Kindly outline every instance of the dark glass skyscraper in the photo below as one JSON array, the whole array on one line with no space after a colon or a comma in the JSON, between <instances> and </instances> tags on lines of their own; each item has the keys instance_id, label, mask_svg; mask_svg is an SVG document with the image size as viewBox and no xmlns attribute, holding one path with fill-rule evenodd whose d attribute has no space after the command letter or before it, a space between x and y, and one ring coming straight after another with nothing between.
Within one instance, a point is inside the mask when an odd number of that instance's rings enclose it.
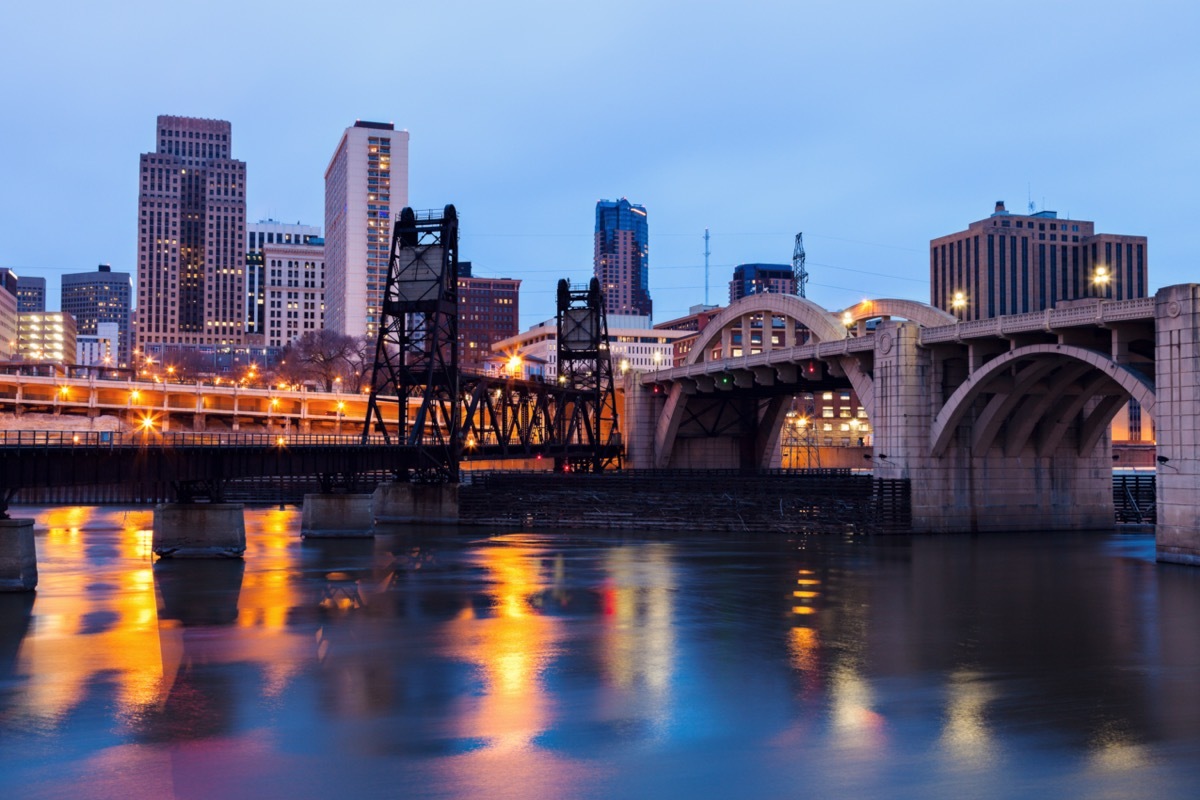
<instances>
[{"instance_id":1,"label":"dark glass skyscraper","mask_svg":"<svg viewBox=\"0 0 1200 800\"><path fill-rule=\"evenodd\" d=\"M602 200L597 203L596 210L594 273L603 288L607 313L652 316L652 303L648 288L648 236L647 213L643 206L630 203L626 198L615 201Z\"/></svg>"},{"instance_id":2,"label":"dark glass skyscraper","mask_svg":"<svg viewBox=\"0 0 1200 800\"><path fill-rule=\"evenodd\" d=\"M128 273L112 271L109 265L101 264L95 272L64 274L61 280L61 309L76 318L77 333L83 335L97 335L98 323L117 323L119 334L117 363L128 362L130 358L128 341L131 298L131 277Z\"/></svg>"}]
</instances>

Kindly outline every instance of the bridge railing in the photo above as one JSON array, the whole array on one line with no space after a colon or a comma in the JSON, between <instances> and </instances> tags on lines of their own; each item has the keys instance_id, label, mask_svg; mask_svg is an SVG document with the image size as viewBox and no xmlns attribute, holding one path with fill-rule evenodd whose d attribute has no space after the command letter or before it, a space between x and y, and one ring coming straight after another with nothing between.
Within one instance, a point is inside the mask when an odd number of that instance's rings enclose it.
<instances>
[{"instance_id":1,"label":"bridge railing","mask_svg":"<svg viewBox=\"0 0 1200 800\"><path fill-rule=\"evenodd\" d=\"M220 447L241 446L310 446L353 445L361 443L361 435L317 434L170 432L60 431L40 431L23 430L0 432L0 447L51 447L202 446ZM370 436L366 444L379 445L387 444L382 436Z\"/></svg>"}]
</instances>

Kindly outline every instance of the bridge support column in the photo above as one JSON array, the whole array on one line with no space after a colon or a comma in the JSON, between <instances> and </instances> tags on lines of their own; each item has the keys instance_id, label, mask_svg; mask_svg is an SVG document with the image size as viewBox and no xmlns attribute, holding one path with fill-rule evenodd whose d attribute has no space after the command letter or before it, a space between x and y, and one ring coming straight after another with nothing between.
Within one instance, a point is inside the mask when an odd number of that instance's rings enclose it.
<instances>
[{"instance_id":1,"label":"bridge support column","mask_svg":"<svg viewBox=\"0 0 1200 800\"><path fill-rule=\"evenodd\" d=\"M625 463L627 469L650 469L654 467L654 441L657 416L661 411L661 402L654 402L663 396L654 392L652 388L642 384L638 373L628 373L624 378L624 391L625 405L622 417L622 434L626 448Z\"/></svg>"},{"instance_id":2,"label":"bridge support column","mask_svg":"<svg viewBox=\"0 0 1200 800\"><path fill-rule=\"evenodd\" d=\"M371 506L372 514L376 523L393 524L457 524L459 520L459 484L418 484L397 482L381 484L373 493Z\"/></svg>"},{"instance_id":3,"label":"bridge support column","mask_svg":"<svg viewBox=\"0 0 1200 800\"><path fill-rule=\"evenodd\" d=\"M1018 452L1006 453L1003 442L989 446L985 452L975 452L972 434L981 411L970 409L950 444L936 457L932 455L931 432L935 411L945 399L935 395L941 380L933 365L931 352L918 346L918 329L914 323L886 322L876 328L874 399L877 419L873 458L875 477L910 479L913 530L919 532L1045 531L1102 529L1113 525L1111 451L1106 435L1087 453L1080 453L1079 431L1067 435L1053 452L1041 453L1036 450L1036 439Z\"/></svg>"},{"instance_id":4,"label":"bridge support column","mask_svg":"<svg viewBox=\"0 0 1200 800\"><path fill-rule=\"evenodd\" d=\"M206 430L206 415L203 413L197 413L193 415L192 424L192 428L193 432L202 432Z\"/></svg>"},{"instance_id":5,"label":"bridge support column","mask_svg":"<svg viewBox=\"0 0 1200 800\"><path fill-rule=\"evenodd\" d=\"M241 558L246 548L246 540L243 505L239 503L164 503L156 506L154 511L152 549L155 554L161 557L217 558L226 557Z\"/></svg>"},{"instance_id":6,"label":"bridge support column","mask_svg":"<svg viewBox=\"0 0 1200 800\"><path fill-rule=\"evenodd\" d=\"M1155 359L1156 399L1154 417L1159 464L1156 483L1157 499L1156 548L1158 561L1200 565L1200 462L1195 458L1200 441L1200 324L1200 285L1189 284L1165 287L1156 293L1155 316L1156 336Z\"/></svg>"},{"instance_id":7,"label":"bridge support column","mask_svg":"<svg viewBox=\"0 0 1200 800\"><path fill-rule=\"evenodd\" d=\"M301 533L304 538L349 538L374 536L372 508L373 494L321 494L304 494L302 513Z\"/></svg>"},{"instance_id":8,"label":"bridge support column","mask_svg":"<svg viewBox=\"0 0 1200 800\"><path fill-rule=\"evenodd\" d=\"M33 591L36 587L38 579L33 529L34 520L29 518L0 519L0 592Z\"/></svg>"}]
</instances>

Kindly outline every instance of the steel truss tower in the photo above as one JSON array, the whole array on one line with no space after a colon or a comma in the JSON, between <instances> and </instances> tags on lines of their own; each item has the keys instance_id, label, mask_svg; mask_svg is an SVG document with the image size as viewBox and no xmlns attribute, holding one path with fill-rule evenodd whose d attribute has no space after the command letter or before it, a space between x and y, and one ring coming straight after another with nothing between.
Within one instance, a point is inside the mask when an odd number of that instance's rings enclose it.
<instances>
[{"instance_id":1,"label":"steel truss tower","mask_svg":"<svg viewBox=\"0 0 1200 800\"><path fill-rule=\"evenodd\" d=\"M417 466L408 471L408 479L417 482L458 482L461 444L458 440L460 421L457 296L458 272L458 221L454 205L447 205L443 212L415 212L406 206L394 226L388 273L382 305L368 408L362 438L364 444L372 432L383 435L385 441L415 449L418 453ZM393 424L383 412L386 405L395 406L395 439L388 426Z\"/></svg>"},{"instance_id":2,"label":"steel truss tower","mask_svg":"<svg viewBox=\"0 0 1200 800\"><path fill-rule=\"evenodd\" d=\"M604 300L598 279L593 277L587 288L573 287L564 279L559 281L557 295L557 370L559 387L583 392L580 401L565 403L559 414L559 440L564 443L579 442L590 446L593 454L587 458L557 459L556 469L599 472L607 468L621 469L620 433Z\"/></svg>"}]
</instances>

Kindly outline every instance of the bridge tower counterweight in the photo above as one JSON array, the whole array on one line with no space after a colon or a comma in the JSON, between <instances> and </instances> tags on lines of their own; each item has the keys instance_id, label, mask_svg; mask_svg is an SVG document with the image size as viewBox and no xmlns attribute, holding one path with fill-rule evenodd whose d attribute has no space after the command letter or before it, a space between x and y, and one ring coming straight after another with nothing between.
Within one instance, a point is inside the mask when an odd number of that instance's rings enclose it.
<instances>
[{"instance_id":1,"label":"bridge tower counterweight","mask_svg":"<svg viewBox=\"0 0 1200 800\"><path fill-rule=\"evenodd\" d=\"M418 452L417 466L410 470L410 479L423 482L457 482L459 472L461 415L458 358L457 286L458 282L458 222L455 207L448 204L442 212L416 212L406 206L394 226L388 272L381 308L368 407L362 437L364 444L372 433L382 434L386 442L406 446ZM384 408L395 406L395 422L389 420Z\"/></svg>"}]
</instances>

